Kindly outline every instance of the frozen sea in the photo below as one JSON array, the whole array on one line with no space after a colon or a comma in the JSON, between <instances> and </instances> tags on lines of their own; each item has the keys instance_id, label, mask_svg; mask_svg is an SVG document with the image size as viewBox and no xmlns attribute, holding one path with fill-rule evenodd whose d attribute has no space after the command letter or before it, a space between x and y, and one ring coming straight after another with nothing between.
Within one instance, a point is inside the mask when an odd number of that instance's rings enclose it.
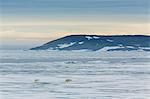
<instances>
[{"instance_id":1,"label":"frozen sea","mask_svg":"<svg viewBox=\"0 0 150 99\"><path fill-rule=\"evenodd\" d=\"M0 53L0 99L150 99L150 52L140 51L98 51L94 52L90 51L34 51L24 50L26 51L20 50L1 50Z\"/></svg>"}]
</instances>

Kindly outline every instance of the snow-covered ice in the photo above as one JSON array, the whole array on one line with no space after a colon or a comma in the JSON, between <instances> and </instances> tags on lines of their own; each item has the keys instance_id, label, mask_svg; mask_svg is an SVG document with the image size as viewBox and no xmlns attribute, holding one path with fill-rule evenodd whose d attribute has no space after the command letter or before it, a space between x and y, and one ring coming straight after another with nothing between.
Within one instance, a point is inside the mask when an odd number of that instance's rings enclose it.
<instances>
[{"instance_id":1,"label":"snow-covered ice","mask_svg":"<svg viewBox=\"0 0 150 99\"><path fill-rule=\"evenodd\" d=\"M53 51L49 50L45 51L34 51L12 50L2 50L0 53L0 99L149 99L150 95L150 52L140 51L107 51L103 50L92 52L94 51Z\"/></svg>"}]
</instances>

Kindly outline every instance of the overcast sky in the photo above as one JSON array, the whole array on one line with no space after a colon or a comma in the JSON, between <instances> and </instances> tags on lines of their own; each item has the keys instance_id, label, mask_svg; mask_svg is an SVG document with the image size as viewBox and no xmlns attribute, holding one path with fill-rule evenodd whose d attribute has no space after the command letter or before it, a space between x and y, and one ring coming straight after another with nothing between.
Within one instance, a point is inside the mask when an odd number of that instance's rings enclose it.
<instances>
[{"instance_id":1,"label":"overcast sky","mask_svg":"<svg viewBox=\"0 0 150 99\"><path fill-rule=\"evenodd\" d=\"M150 1L148 0L1 0L0 3L0 36L7 44L7 40L13 40L16 44L15 40L39 40L44 41L51 39L53 39L67 35L74 34L96 34L100 35L129 34L141 34L150 35Z\"/></svg>"}]
</instances>

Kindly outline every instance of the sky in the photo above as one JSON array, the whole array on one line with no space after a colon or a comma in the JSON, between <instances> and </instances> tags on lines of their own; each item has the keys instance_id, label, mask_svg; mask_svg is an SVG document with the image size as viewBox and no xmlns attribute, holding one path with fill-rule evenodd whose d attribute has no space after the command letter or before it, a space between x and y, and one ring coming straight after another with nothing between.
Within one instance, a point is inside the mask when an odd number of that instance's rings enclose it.
<instances>
[{"instance_id":1,"label":"sky","mask_svg":"<svg viewBox=\"0 0 150 99\"><path fill-rule=\"evenodd\" d=\"M145 35L150 35L150 0L0 0L0 30L1 46L5 47L12 48L18 45L23 45L18 47L28 46L29 47L33 45L35 46L44 42L68 35L77 34L89 34L106 35L136 35L140 34Z\"/></svg>"}]
</instances>

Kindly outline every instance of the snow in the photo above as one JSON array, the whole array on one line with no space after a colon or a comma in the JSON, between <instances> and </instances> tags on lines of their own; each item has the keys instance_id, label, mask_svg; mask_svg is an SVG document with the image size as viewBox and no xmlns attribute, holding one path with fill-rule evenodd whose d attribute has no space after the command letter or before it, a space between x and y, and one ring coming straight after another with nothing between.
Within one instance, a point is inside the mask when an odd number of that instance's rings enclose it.
<instances>
[{"instance_id":1,"label":"snow","mask_svg":"<svg viewBox=\"0 0 150 99\"><path fill-rule=\"evenodd\" d=\"M50 51L35 51L31 50L27 51L19 50L5 50L0 52L0 95L0 99L149 99L150 95L150 62L149 60L150 56L150 52L142 51L119 51L115 52L107 51L101 51L101 50L93 52L93 51ZM65 82L67 78L72 80L69 82ZM39 80L36 83L35 80L37 79Z\"/></svg>"},{"instance_id":2,"label":"snow","mask_svg":"<svg viewBox=\"0 0 150 99\"><path fill-rule=\"evenodd\" d=\"M108 42L113 42L113 40L107 39Z\"/></svg>"},{"instance_id":3,"label":"snow","mask_svg":"<svg viewBox=\"0 0 150 99\"><path fill-rule=\"evenodd\" d=\"M73 45L77 42L72 42L68 44L58 44L59 48L65 48Z\"/></svg>"},{"instance_id":4,"label":"snow","mask_svg":"<svg viewBox=\"0 0 150 99\"><path fill-rule=\"evenodd\" d=\"M83 44L85 42L78 42L78 44Z\"/></svg>"},{"instance_id":5,"label":"snow","mask_svg":"<svg viewBox=\"0 0 150 99\"><path fill-rule=\"evenodd\" d=\"M118 46L123 47L123 45L122 44L118 44Z\"/></svg>"},{"instance_id":6,"label":"snow","mask_svg":"<svg viewBox=\"0 0 150 99\"><path fill-rule=\"evenodd\" d=\"M87 38L89 40L93 39L93 37L89 36L85 36L85 38Z\"/></svg>"},{"instance_id":7,"label":"snow","mask_svg":"<svg viewBox=\"0 0 150 99\"><path fill-rule=\"evenodd\" d=\"M125 46L128 48L134 48L136 47L130 46Z\"/></svg>"},{"instance_id":8,"label":"snow","mask_svg":"<svg viewBox=\"0 0 150 99\"><path fill-rule=\"evenodd\" d=\"M102 51L106 51L110 49L114 49L121 48L125 48L123 47L118 46L115 46L111 47L105 47L99 50Z\"/></svg>"},{"instance_id":9,"label":"snow","mask_svg":"<svg viewBox=\"0 0 150 99\"><path fill-rule=\"evenodd\" d=\"M93 36L94 39L99 39L101 37L96 36Z\"/></svg>"},{"instance_id":10,"label":"snow","mask_svg":"<svg viewBox=\"0 0 150 99\"><path fill-rule=\"evenodd\" d=\"M99 39L101 37L95 36L91 36L93 37L89 36L85 36L88 40L95 39Z\"/></svg>"},{"instance_id":11,"label":"snow","mask_svg":"<svg viewBox=\"0 0 150 99\"><path fill-rule=\"evenodd\" d=\"M139 47L142 49L149 49L150 51L150 47Z\"/></svg>"}]
</instances>

